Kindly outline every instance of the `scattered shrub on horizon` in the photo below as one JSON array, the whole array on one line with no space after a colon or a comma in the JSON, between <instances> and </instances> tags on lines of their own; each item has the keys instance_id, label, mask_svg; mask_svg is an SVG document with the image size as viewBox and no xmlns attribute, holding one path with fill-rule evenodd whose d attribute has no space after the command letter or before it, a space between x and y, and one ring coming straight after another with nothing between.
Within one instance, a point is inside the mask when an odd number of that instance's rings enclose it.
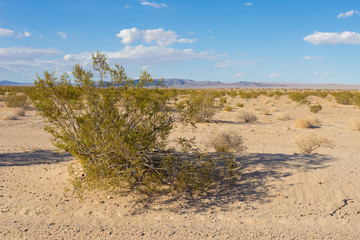
<instances>
[{"instance_id":1,"label":"scattered shrub on horizon","mask_svg":"<svg viewBox=\"0 0 360 240\"><path fill-rule=\"evenodd\" d=\"M315 136L317 135L311 134L307 134L299 137L295 140L295 143L300 150L302 154L310 154L315 150L321 147L330 148L336 147L335 146L334 142L326 138Z\"/></svg>"},{"instance_id":2,"label":"scattered shrub on horizon","mask_svg":"<svg viewBox=\"0 0 360 240\"><path fill-rule=\"evenodd\" d=\"M322 123L318 118L299 118L301 119L297 119L295 123L295 127L300 128L308 128L319 127L323 124Z\"/></svg>"},{"instance_id":3,"label":"scattered shrub on horizon","mask_svg":"<svg viewBox=\"0 0 360 240\"><path fill-rule=\"evenodd\" d=\"M289 91L288 96L291 100L302 104L307 102L306 98L310 95L306 92L300 92L296 91L294 92L290 92Z\"/></svg>"},{"instance_id":4,"label":"scattered shrub on horizon","mask_svg":"<svg viewBox=\"0 0 360 240\"><path fill-rule=\"evenodd\" d=\"M316 104L314 105L310 105L309 110L311 111L309 112L316 113L317 113L322 110L322 106L320 104Z\"/></svg>"},{"instance_id":5,"label":"scattered shrub on horizon","mask_svg":"<svg viewBox=\"0 0 360 240\"><path fill-rule=\"evenodd\" d=\"M237 96L237 92L234 90L230 90L232 91L228 92L228 94L231 98L235 98Z\"/></svg>"},{"instance_id":6,"label":"scattered shrub on horizon","mask_svg":"<svg viewBox=\"0 0 360 240\"><path fill-rule=\"evenodd\" d=\"M236 106L241 108L245 106L244 105L243 103L237 103Z\"/></svg>"},{"instance_id":7,"label":"scattered shrub on horizon","mask_svg":"<svg viewBox=\"0 0 360 240\"><path fill-rule=\"evenodd\" d=\"M237 153L241 153L245 151L247 149L244 145L244 141L241 135L231 131L227 131L229 132L214 133L211 135L210 140L208 143L209 146L213 147L216 152L221 153L227 152L231 152L233 151Z\"/></svg>"},{"instance_id":8,"label":"scattered shrub on horizon","mask_svg":"<svg viewBox=\"0 0 360 240\"><path fill-rule=\"evenodd\" d=\"M231 112L233 109L233 107L229 105L225 105L224 110L228 112Z\"/></svg>"},{"instance_id":9,"label":"scattered shrub on horizon","mask_svg":"<svg viewBox=\"0 0 360 240\"><path fill-rule=\"evenodd\" d=\"M247 112L241 112L238 117L239 119L240 120L247 123L256 122L257 120L257 118L255 114Z\"/></svg>"}]
</instances>

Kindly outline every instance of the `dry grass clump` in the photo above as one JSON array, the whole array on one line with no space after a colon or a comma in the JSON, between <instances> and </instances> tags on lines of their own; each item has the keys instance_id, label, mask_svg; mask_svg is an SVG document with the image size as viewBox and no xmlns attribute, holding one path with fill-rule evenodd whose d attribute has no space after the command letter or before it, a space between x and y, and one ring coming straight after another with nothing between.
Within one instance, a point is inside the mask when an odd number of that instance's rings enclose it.
<instances>
[{"instance_id":1,"label":"dry grass clump","mask_svg":"<svg viewBox=\"0 0 360 240\"><path fill-rule=\"evenodd\" d=\"M359 131L360 131L360 118L356 119L355 119L350 122L349 126L352 130Z\"/></svg>"},{"instance_id":2,"label":"dry grass clump","mask_svg":"<svg viewBox=\"0 0 360 240\"><path fill-rule=\"evenodd\" d=\"M310 154L315 150L321 147L330 148L331 148L335 147L335 143L332 141L326 138L320 137L313 134L306 134L308 135L303 135L299 137L295 140L295 143L300 150L302 154Z\"/></svg>"},{"instance_id":3,"label":"dry grass clump","mask_svg":"<svg viewBox=\"0 0 360 240\"><path fill-rule=\"evenodd\" d=\"M266 115L271 115L271 111L267 108L263 107L260 109L263 114Z\"/></svg>"},{"instance_id":4,"label":"dry grass clump","mask_svg":"<svg viewBox=\"0 0 360 240\"><path fill-rule=\"evenodd\" d=\"M322 106L320 104L316 104L314 105L310 105L309 108L310 112L315 113L317 113L322 110Z\"/></svg>"},{"instance_id":5,"label":"dry grass clump","mask_svg":"<svg viewBox=\"0 0 360 240\"><path fill-rule=\"evenodd\" d=\"M242 136L237 133L228 131L230 132L228 132L214 133L210 139L210 140L207 145L214 148L216 152L221 153L234 151L238 153L243 153L246 149Z\"/></svg>"},{"instance_id":6,"label":"dry grass clump","mask_svg":"<svg viewBox=\"0 0 360 240\"><path fill-rule=\"evenodd\" d=\"M25 116L26 110L21 108L20 109L16 109L15 114L16 115L21 116Z\"/></svg>"},{"instance_id":7,"label":"dry grass clump","mask_svg":"<svg viewBox=\"0 0 360 240\"><path fill-rule=\"evenodd\" d=\"M10 114L5 116L1 119L4 120L18 120L18 115L14 114Z\"/></svg>"},{"instance_id":8,"label":"dry grass clump","mask_svg":"<svg viewBox=\"0 0 360 240\"><path fill-rule=\"evenodd\" d=\"M228 112L231 112L233 109L233 107L229 105L225 105L224 110Z\"/></svg>"},{"instance_id":9,"label":"dry grass clump","mask_svg":"<svg viewBox=\"0 0 360 240\"><path fill-rule=\"evenodd\" d=\"M277 116L277 120L285 121L290 119L290 115L287 113L279 113Z\"/></svg>"},{"instance_id":10,"label":"dry grass clump","mask_svg":"<svg viewBox=\"0 0 360 240\"><path fill-rule=\"evenodd\" d=\"M307 128L320 127L322 124L321 120L317 119L319 118L303 118L297 119L295 123L295 127L300 128Z\"/></svg>"},{"instance_id":11,"label":"dry grass clump","mask_svg":"<svg viewBox=\"0 0 360 240\"><path fill-rule=\"evenodd\" d=\"M257 120L257 116L255 114L247 112L241 112L238 118L242 121L248 123L252 122L256 122Z\"/></svg>"}]
</instances>

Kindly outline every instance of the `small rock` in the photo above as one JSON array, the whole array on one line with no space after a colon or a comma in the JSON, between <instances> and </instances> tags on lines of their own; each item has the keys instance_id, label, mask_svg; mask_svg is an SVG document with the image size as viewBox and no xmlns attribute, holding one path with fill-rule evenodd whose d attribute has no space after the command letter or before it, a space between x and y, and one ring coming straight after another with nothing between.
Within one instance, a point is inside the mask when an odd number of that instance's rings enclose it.
<instances>
[{"instance_id":1,"label":"small rock","mask_svg":"<svg viewBox=\"0 0 360 240\"><path fill-rule=\"evenodd\" d=\"M173 232L170 232L169 236L173 236L175 233L175 231L171 231Z\"/></svg>"}]
</instances>

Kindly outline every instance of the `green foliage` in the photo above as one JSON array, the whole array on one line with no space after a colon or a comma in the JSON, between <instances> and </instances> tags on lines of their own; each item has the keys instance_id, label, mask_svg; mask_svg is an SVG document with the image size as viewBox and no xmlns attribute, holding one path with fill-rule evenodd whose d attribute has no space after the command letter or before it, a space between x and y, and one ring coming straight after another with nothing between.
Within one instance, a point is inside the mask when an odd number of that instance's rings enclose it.
<instances>
[{"instance_id":1,"label":"green foliage","mask_svg":"<svg viewBox=\"0 0 360 240\"><path fill-rule=\"evenodd\" d=\"M292 92L288 93L288 97L293 101L301 103L305 103L307 102L306 98L310 95L308 92L301 92L295 91L297 92Z\"/></svg>"},{"instance_id":2,"label":"green foliage","mask_svg":"<svg viewBox=\"0 0 360 240\"><path fill-rule=\"evenodd\" d=\"M335 98L335 99L338 104L347 105L351 105L352 103L353 94L351 92L347 91L343 91L341 92L337 92L332 94Z\"/></svg>"},{"instance_id":3,"label":"green foliage","mask_svg":"<svg viewBox=\"0 0 360 240\"><path fill-rule=\"evenodd\" d=\"M84 69L77 64L74 68L73 73L75 84L71 82L70 78L65 74L58 79L54 74L45 72L43 78L39 77L35 82L36 98L33 99L34 105L47 122L46 130L52 134L55 146L72 154L78 160L78 164L72 165L69 170L74 188L81 193L83 189L100 188L121 191L121 190L140 191L148 194L172 191L202 190L212 184L220 176L220 172L226 172L221 176L226 177L232 174L224 162L228 162L228 157L220 158L210 157L195 149L192 142L184 139L179 139L181 152L166 148L166 142L170 131L173 127L174 112L169 105L170 97L175 95L156 87L146 88L154 82L147 72L143 72L138 83L128 78L123 68L117 65L113 69L108 65L104 55L98 53L93 56L93 67L100 79L95 82L93 73ZM203 92L201 96L202 101L209 93Z\"/></svg>"},{"instance_id":4,"label":"green foliage","mask_svg":"<svg viewBox=\"0 0 360 240\"><path fill-rule=\"evenodd\" d=\"M314 113L318 113L321 109L322 111L322 106L319 104L314 104L316 105L311 105L309 108L310 112Z\"/></svg>"},{"instance_id":5,"label":"green foliage","mask_svg":"<svg viewBox=\"0 0 360 240\"><path fill-rule=\"evenodd\" d=\"M216 106L214 92L210 90L200 90L198 91L191 92L186 100L180 102L176 105L180 114L182 120L189 122L209 122L214 115L220 110L218 106Z\"/></svg>"},{"instance_id":6,"label":"green foliage","mask_svg":"<svg viewBox=\"0 0 360 240\"><path fill-rule=\"evenodd\" d=\"M8 107L14 107L18 108L20 107L25 108L23 107L28 107L29 103L28 101L28 97L26 95L22 94L18 94L15 92L11 92L7 94L4 99L5 105Z\"/></svg>"},{"instance_id":7,"label":"green foliage","mask_svg":"<svg viewBox=\"0 0 360 240\"><path fill-rule=\"evenodd\" d=\"M237 103L236 106L241 108L245 106L244 105L243 103Z\"/></svg>"},{"instance_id":8,"label":"green foliage","mask_svg":"<svg viewBox=\"0 0 360 240\"><path fill-rule=\"evenodd\" d=\"M233 109L233 107L229 105L225 105L224 110L228 112L231 112Z\"/></svg>"}]
</instances>

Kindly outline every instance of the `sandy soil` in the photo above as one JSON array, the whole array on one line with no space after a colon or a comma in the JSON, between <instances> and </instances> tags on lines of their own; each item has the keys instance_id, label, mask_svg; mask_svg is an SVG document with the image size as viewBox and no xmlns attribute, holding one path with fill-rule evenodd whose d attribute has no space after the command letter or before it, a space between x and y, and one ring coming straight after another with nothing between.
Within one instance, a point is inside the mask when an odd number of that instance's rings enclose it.
<instances>
[{"instance_id":1,"label":"sandy soil","mask_svg":"<svg viewBox=\"0 0 360 240\"><path fill-rule=\"evenodd\" d=\"M162 197L152 202L144 201L142 196L115 196L100 192L94 192L81 201L65 189L72 188L68 180L67 166L73 161L71 156L58 154L51 144L49 134L43 131L43 123L33 110L27 112L17 120L1 120L13 109L0 108L0 239L360 239L360 132L351 130L348 126L352 119L360 117L360 110L351 106L338 105L331 99L309 98L313 102L320 102L324 109L317 114L309 113L308 106L295 104L285 97L276 100L265 96L252 100L230 99L230 104L236 108L230 112L219 112L212 123L198 124L196 129L180 128L173 132L172 137L181 136L196 136L199 145L204 149L212 133L231 130L240 133L246 140L247 152L237 158L242 167L243 177L231 188L219 188L196 198L182 197L176 199ZM331 139L336 143L336 147L332 149L321 148L311 155L300 154L293 141L299 135L309 132ZM294 127L294 123L297 118L315 116L322 120L323 124L320 128L308 129L299 129ZM257 123L242 123L237 119L240 111L254 112L258 117ZM237 102L245 103L244 109L235 107ZM289 120L278 120L284 114L288 114ZM264 115L265 111L271 111L270 115Z\"/></svg>"}]
</instances>

